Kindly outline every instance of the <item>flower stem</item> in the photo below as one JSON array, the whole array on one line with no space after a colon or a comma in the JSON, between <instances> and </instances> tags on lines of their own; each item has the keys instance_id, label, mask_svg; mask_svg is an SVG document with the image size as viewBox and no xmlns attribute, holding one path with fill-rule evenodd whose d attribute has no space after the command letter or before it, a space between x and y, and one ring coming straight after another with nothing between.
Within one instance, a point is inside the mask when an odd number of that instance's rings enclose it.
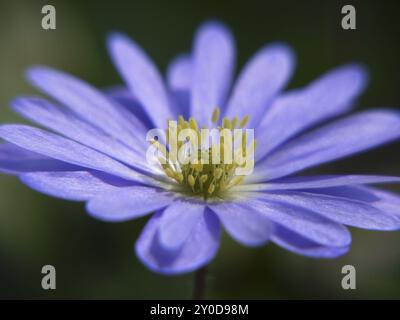
<instances>
[{"instance_id":1,"label":"flower stem","mask_svg":"<svg viewBox=\"0 0 400 320\"><path fill-rule=\"evenodd\" d=\"M203 300L205 295L206 284L207 270L207 266L205 266L195 272L194 280L193 299L195 300Z\"/></svg>"}]
</instances>

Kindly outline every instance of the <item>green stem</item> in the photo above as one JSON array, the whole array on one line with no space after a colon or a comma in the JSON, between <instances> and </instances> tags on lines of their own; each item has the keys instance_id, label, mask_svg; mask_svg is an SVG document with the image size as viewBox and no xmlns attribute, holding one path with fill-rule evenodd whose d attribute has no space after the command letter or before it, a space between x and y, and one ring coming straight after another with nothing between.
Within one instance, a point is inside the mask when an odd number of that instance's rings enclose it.
<instances>
[{"instance_id":1,"label":"green stem","mask_svg":"<svg viewBox=\"0 0 400 320\"><path fill-rule=\"evenodd\" d=\"M205 296L206 285L207 271L207 266L205 266L195 272L194 280L193 299L195 300L203 300Z\"/></svg>"}]
</instances>

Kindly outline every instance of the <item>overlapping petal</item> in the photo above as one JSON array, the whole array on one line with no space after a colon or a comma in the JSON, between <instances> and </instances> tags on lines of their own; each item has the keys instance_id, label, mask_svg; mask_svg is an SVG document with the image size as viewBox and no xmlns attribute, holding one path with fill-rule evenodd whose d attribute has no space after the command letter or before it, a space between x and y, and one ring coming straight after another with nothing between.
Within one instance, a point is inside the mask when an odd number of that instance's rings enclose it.
<instances>
[{"instance_id":1,"label":"overlapping petal","mask_svg":"<svg viewBox=\"0 0 400 320\"><path fill-rule=\"evenodd\" d=\"M350 246L337 247L331 246L324 246L309 240L290 230L280 226L276 226L274 233L271 237L271 240L279 246L294 253L313 258L335 258L345 254L349 251Z\"/></svg>"},{"instance_id":2,"label":"overlapping petal","mask_svg":"<svg viewBox=\"0 0 400 320\"><path fill-rule=\"evenodd\" d=\"M11 174L20 174L28 172L37 172L50 171L54 172L61 171L71 171L82 170L82 168L71 164L47 157L37 153L21 148L14 144L8 143L2 143L0 146L0 172Z\"/></svg>"},{"instance_id":3,"label":"overlapping petal","mask_svg":"<svg viewBox=\"0 0 400 320\"><path fill-rule=\"evenodd\" d=\"M283 44L272 44L259 50L248 62L240 74L232 91L232 95L227 106L226 116L231 119L236 116L240 119L247 115L250 116L249 128L255 128L263 117L265 113L268 113L270 104L275 97L284 87L290 78L292 74L294 66L294 55L289 47Z\"/></svg>"},{"instance_id":4,"label":"overlapping petal","mask_svg":"<svg viewBox=\"0 0 400 320\"><path fill-rule=\"evenodd\" d=\"M348 111L354 105L354 101L363 91L366 85L368 77L365 69L361 66L355 64L351 64L336 68L321 77L302 89L297 89L281 95L272 104L266 113L256 131L257 138L259 142L263 147L257 149L257 158L261 158L269 153L275 148L287 140L311 126Z\"/></svg>"},{"instance_id":5,"label":"overlapping petal","mask_svg":"<svg viewBox=\"0 0 400 320\"><path fill-rule=\"evenodd\" d=\"M151 179L144 175L139 173L117 161L99 152L73 141L55 134L34 127L23 125L2 125L0 128L0 137L5 140L27 150L35 152L54 159L66 162L71 164L105 172L116 175L123 178L139 182L150 183Z\"/></svg>"},{"instance_id":6,"label":"overlapping petal","mask_svg":"<svg viewBox=\"0 0 400 320\"><path fill-rule=\"evenodd\" d=\"M172 119L172 115L167 92L160 74L155 65L139 45L124 35L119 33L113 33L108 38L108 48L114 64L130 90L146 111L156 128L165 128L167 119Z\"/></svg>"},{"instance_id":7,"label":"overlapping petal","mask_svg":"<svg viewBox=\"0 0 400 320\"><path fill-rule=\"evenodd\" d=\"M115 101L112 101L103 93L87 83L66 73L46 67L33 67L28 70L27 75L29 81L36 87L53 98L57 100L87 122L91 123L111 136L116 138L131 145L142 144L145 142L137 134L139 131L146 132L145 127L134 115L123 109L117 107Z\"/></svg>"},{"instance_id":8,"label":"overlapping petal","mask_svg":"<svg viewBox=\"0 0 400 320\"><path fill-rule=\"evenodd\" d=\"M170 250L167 250L159 244L158 231L161 221L162 211L152 216L152 217L145 227L135 245L135 251L140 260L151 270L156 272L170 275L183 273L193 271L207 264L213 259L217 252L219 246L220 228L220 224L214 213L207 211L196 225L180 250L176 251L172 254Z\"/></svg>"},{"instance_id":9,"label":"overlapping petal","mask_svg":"<svg viewBox=\"0 0 400 320\"><path fill-rule=\"evenodd\" d=\"M221 221L225 229L234 239L243 244L249 246L259 246L267 243L273 232L273 224L266 215L252 209L252 208L242 204L234 203L217 203L209 205L210 209L215 212Z\"/></svg>"},{"instance_id":10,"label":"overlapping petal","mask_svg":"<svg viewBox=\"0 0 400 320\"><path fill-rule=\"evenodd\" d=\"M300 235L309 240L325 246L333 246L337 247L348 246L351 242L351 235L347 228L340 224L321 216L320 216L309 210L295 205L283 204L276 201L271 201L271 199L265 199L264 195L259 195L257 194L245 200L240 201L250 210L255 211L263 215L276 224L284 227Z\"/></svg>"},{"instance_id":11,"label":"overlapping petal","mask_svg":"<svg viewBox=\"0 0 400 320\"><path fill-rule=\"evenodd\" d=\"M194 228L203 218L205 207L205 203L198 203L191 201L176 200L164 210L160 221L159 230L159 240L162 247L173 250L180 249L184 244L191 234Z\"/></svg>"},{"instance_id":12,"label":"overlapping petal","mask_svg":"<svg viewBox=\"0 0 400 320\"><path fill-rule=\"evenodd\" d=\"M97 196L101 196L105 195L109 192L116 192L120 191L125 187L131 186L134 184L130 181L125 180L104 173L93 171L50 171L48 172L31 172L20 175L20 178L22 182L31 188L37 191L54 197L75 201L86 201Z\"/></svg>"},{"instance_id":13,"label":"overlapping petal","mask_svg":"<svg viewBox=\"0 0 400 320\"><path fill-rule=\"evenodd\" d=\"M389 110L376 110L362 112L334 122L297 138L286 144L271 154L266 159L256 166L254 174L248 179L251 181L265 181L279 178L310 167L357 153L392 141L400 137L400 113Z\"/></svg>"},{"instance_id":14,"label":"overlapping petal","mask_svg":"<svg viewBox=\"0 0 400 320\"><path fill-rule=\"evenodd\" d=\"M129 146L113 138L70 113L52 104L45 99L30 97L21 97L13 100L12 105L15 110L26 118L31 120L66 137L96 150L104 153L124 163L147 172L150 175L156 172L156 167L148 164L144 155L146 151L145 147L137 148L137 145ZM143 140L146 138L143 135Z\"/></svg>"},{"instance_id":15,"label":"overlapping petal","mask_svg":"<svg viewBox=\"0 0 400 320\"><path fill-rule=\"evenodd\" d=\"M116 222L129 220L140 217L167 206L174 200L174 195L171 194L161 189L157 189L152 187L136 186L129 186L126 187L114 189L98 195L89 201L87 203L86 207L90 215L104 221Z\"/></svg>"}]
</instances>

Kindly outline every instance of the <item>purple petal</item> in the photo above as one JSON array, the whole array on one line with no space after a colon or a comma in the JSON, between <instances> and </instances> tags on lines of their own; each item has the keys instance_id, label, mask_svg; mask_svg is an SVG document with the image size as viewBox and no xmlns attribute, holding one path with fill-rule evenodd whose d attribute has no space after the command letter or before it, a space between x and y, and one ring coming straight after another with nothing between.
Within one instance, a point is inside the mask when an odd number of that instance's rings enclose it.
<instances>
[{"instance_id":1,"label":"purple petal","mask_svg":"<svg viewBox=\"0 0 400 320\"><path fill-rule=\"evenodd\" d=\"M128 111L133 113L137 119L138 119L149 129L154 127L146 112L140 104L136 98L135 98L130 90L123 86L115 86L106 90L106 95L112 100L116 101L120 107Z\"/></svg>"},{"instance_id":2,"label":"purple petal","mask_svg":"<svg viewBox=\"0 0 400 320\"><path fill-rule=\"evenodd\" d=\"M347 228L339 224L305 209L291 205L286 205L275 202L265 200L263 195L252 195L257 198L252 198L239 201L248 207L249 211L253 210L265 216L273 222L286 228L312 241L322 245L331 246L346 246L350 244L351 240L351 235Z\"/></svg>"},{"instance_id":3,"label":"purple petal","mask_svg":"<svg viewBox=\"0 0 400 320\"><path fill-rule=\"evenodd\" d=\"M157 231L159 227L161 218L161 213L157 213L151 218L145 227L135 245L135 250L138 257L150 270L160 273L169 275L185 273L193 271L207 264L213 259L217 252L219 244L220 230L220 225L218 219L213 213L208 211L203 214L202 218L194 228L192 232L182 248L177 252L173 252L164 249L160 246Z\"/></svg>"},{"instance_id":4,"label":"purple petal","mask_svg":"<svg viewBox=\"0 0 400 320\"><path fill-rule=\"evenodd\" d=\"M199 123L201 125L210 125L211 121L212 111L217 107L223 107L231 83L234 66L235 54L235 47L233 38L228 29L224 26L215 22L209 22L200 27L195 37L193 52L194 56L193 65L193 75L191 105L191 113Z\"/></svg>"},{"instance_id":5,"label":"purple petal","mask_svg":"<svg viewBox=\"0 0 400 320\"><path fill-rule=\"evenodd\" d=\"M272 241L281 247L294 253L313 258L335 258L344 254L347 253L350 247L349 246L339 247L323 246L317 243L311 241L285 228L276 225L275 231L271 238Z\"/></svg>"},{"instance_id":6,"label":"purple petal","mask_svg":"<svg viewBox=\"0 0 400 320\"><path fill-rule=\"evenodd\" d=\"M249 128L253 128L258 124L265 112L268 112L268 106L272 100L283 88L289 80L294 68L295 63L294 55L290 48L283 44L273 44L263 48L256 53L247 64L239 76L235 86L225 114L228 118L232 118L236 116L240 119L246 115L250 116Z\"/></svg>"},{"instance_id":7,"label":"purple petal","mask_svg":"<svg viewBox=\"0 0 400 320\"><path fill-rule=\"evenodd\" d=\"M120 107L117 107L115 101L113 102L105 96L102 92L73 76L47 67L35 67L28 70L27 76L32 84L70 109L80 117L86 121L101 129L108 134L130 145L142 144L145 142L137 136L140 131L144 133L147 131L144 125L130 113Z\"/></svg>"},{"instance_id":8,"label":"purple petal","mask_svg":"<svg viewBox=\"0 0 400 320\"><path fill-rule=\"evenodd\" d=\"M312 189L333 187L349 185L371 184L397 182L396 183L400 182L400 177L364 175L324 175L320 176L289 177L271 181L273 182L254 184L246 184L237 186L235 190L246 191L263 191L286 190Z\"/></svg>"},{"instance_id":9,"label":"purple petal","mask_svg":"<svg viewBox=\"0 0 400 320\"><path fill-rule=\"evenodd\" d=\"M396 230L400 228L400 219L382 212L371 205L367 202L340 197L318 194L314 194L310 192L290 191L286 192L282 191L273 193L269 192L262 195L265 201L272 202L278 202L285 206L294 206L308 210L327 218L338 223L360 228L375 230Z\"/></svg>"},{"instance_id":10,"label":"purple petal","mask_svg":"<svg viewBox=\"0 0 400 320\"><path fill-rule=\"evenodd\" d=\"M319 192L323 194L340 197L346 197L352 199L368 202L372 206L373 206L382 212L386 214L391 215L397 218L400 218L400 195L372 187L360 186L349 186L347 187L335 188L331 188L311 190L311 192Z\"/></svg>"},{"instance_id":11,"label":"purple petal","mask_svg":"<svg viewBox=\"0 0 400 320\"><path fill-rule=\"evenodd\" d=\"M261 122L260 127L256 130L259 132L258 139L263 146L257 149L257 157L260 158L268 153L273 149L298 133L308 128L313 125L348 111L353 105L354 100L361 94L365 87L367 82L367 74L364 68L358 65L345 65L327 73L303 89L285 94L276 99Z\"/></svg>"},{"instance_id":12,"label":"purple petal","mask_svg":"<svg viewBox=\"0 0 400 320\"><path fill-rule=\"evenodd\" d=\"M170 109L167 92L164 86L163 80L155 65L141 48L133 41L124 35L117 33L112 33L107 40L108 49L114 64L127 85L146 111L149 117L157 128L165 128L167 119L172 119L172 115Z\"/></svg>"},{"instance_id":13,"label":"purple petal","mask_svg":"<svg viewBox=\"0 0 400 320\"><path fill-rule=\"evenodd\" d=\"M94 172L84 171L76 171L74 172L38 172L22 174L20 178L22 182L31 188L39 192L59 198L75 201L85 201L101 194L113 191L119 190L123 187L132 185L132 183L113 176Z\"/></svg>"},{"instance_id":14,"label":"purple petal","mask_svg":"<svg viewBox=\"0 0 400 320\"><path fill-rule=\"evenodd\" d=\"M174 199L173 195L164 191L152 187L134 186L130 186L103 193L98 195L87 203L87 210L90 215L101 220L113 222L125 221L146 215L154 211L168 206Z\"/></svg>"},{"instance_id":15,"label":"purple petal","mask_svg":"<svg viewBox=\"0 0 400 320\"><path fill-rule=\"evenodd\" d=\"M255 168L255 172L252 176L253 180L262 181L276 179L307 168L363 151L387 143L400 137L400 113L388 110L376 110L359 113L334 122L321 128L304 135L284 145L280 148L270 155Z\"/></svg>"},{"instance_id":16,"label":"purple petal","mask_svg":"<svg viewBox=\"0 0 400 320\"><path fill-rule=\"evenodd\" d=\"M203 218L205 208L204 204L196 203L187 201L177 200L167 207L164 211L161 218L159 226L159 237L160 245L166 249L176 250L182 247L191 234L194 228Z\"/></svg>"},{"instance_id":17,"label":"purple petal","mask_svg":"<svg viewBox=\"0 0 400 320\"><path fill-rule=\"evenodd\" d=\"M361 189L366 191L370 193L378 199L372 203L373 206L386 213L394 216L400 219L400 195L390 192L370 187L360 187Z\"/></svg>"},{"instance_id":18,"label":"purple petal","mask_svg":"<svg viewBox=\"0 0 400 320\"><path fill-rule=\"evenodd\" d=\"M167 82L170 89L174 91L186 91L190 90L192 83L192 76L193 70L192 62L190 56L186 54L182 54L177 57L172 61L168 67L167 74Z\"/></svg>"},{"instance_id":19,"label":"purple petal","mask_svg":"<svg viewBox=\"0 0 400 320\"><path fill-rule=\"evenodd\" d=\"M20 147L52 158L79 166L106 172L130 180L149 183L149 178L136 172L117 161L101 153L73 141L40 129L24 125L2 125L0 128L0 137L7 141L15 144Z\"/></svg>"},{"instance_id":20,"label":"purple petal","mask_svg":"<svg viewBox=\"0 0 400 320\"><path fill-rule=\"evenodd\" d=\"M17 98L12 103L14 109L23 116L64 136L110 156L133 167L135 167L147 172L150 174L154 172L154 168L147 163L144 155L147 150L143 147L141 151L130 149L124 144L93 127L88 123L65 111L57 107L45 100L40 98Z\"/></svg>"},{"instance_id":21,"label":"purple petal","mask_svg":"<svg viewBox=\"0 0 400 320\"><path fill-rule=\"evenodd\" d=\"M80 170L83 168L50 158L44 156L34 152L32 152L9 143L0 144L0 172L11 174L19 174L27 172L52 171L69 171Z\"/></svg>"},{"instance_id":22,"label":"purple petal","mask_svg":"<svg viewBox=\"0 0 400 320\"><path fill-rule=\"evenodd\" d=\"M168 67L167 74L167 80L168 86L171 92L172 97L171 98L174 105L174 111L176 117L182 115L187 120L190 116L190 95L191 89L193 68L191 58L187 55L180 55L172 61Z\"/></svg>"},{"instance_id":23,"label":"purple petal","mask_svg":"<svg viewBox=\"0 0 400 320\"><path fill-rule=\"evenodd\" d=\"M215 212L221 221L225 229L230 235L233 238L240 243L247 246L259 246L267 243L273 231L273 223L264 215L257 211L254 211L250 208L240 204L232 203L209 204L210 209Z\"/></svg>"}]
</instances>

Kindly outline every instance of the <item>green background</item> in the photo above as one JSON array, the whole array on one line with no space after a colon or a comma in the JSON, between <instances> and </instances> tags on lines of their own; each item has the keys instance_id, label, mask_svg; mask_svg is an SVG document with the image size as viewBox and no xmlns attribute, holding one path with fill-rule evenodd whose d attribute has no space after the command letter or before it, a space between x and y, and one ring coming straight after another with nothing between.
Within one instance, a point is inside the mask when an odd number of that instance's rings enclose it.
<instances>
[{"instance_id":1,"label":"green background","mask_svg":"<svg viewBox=\"0 0 400 320\"><path fill-rule=\"evenodd\" d=\"M0 0L0 123L22 122L8 107L10 99L19 94L34 93L23 78L24 69L33 64L46 64L72 73L100 87L107 87L121 82L107 55L104 43L106 33L113 30L124 31L142 45L163 71L176 54L190 49L192 36L197 26L206 19L219 18L230 26L236 37L238 49L238 70L255 51L266 43L277 40L288 42L297 53L298 66L290 87L302 86L329 69L346 62L359 61L367 65L371 73L371 81L368 89L359 102L359 108L400 106L400 50L399 41L400 29L398 1L299 1L223 1L219 0L209 1L70 1ZM191 298L193 274L174 277L164 277L148 271L136 258L132 246L147 218L119 224L108 224L90 218L85 212L83 204L64 201L44 196L25 187L15 177L0 175L0 298L135 298ZM271 245L256 249L245 248L223 235L220 251L209 267L207 298L400 298L400 233L389 233L354 230L352 250L347 255L335 260L314 260L296 255ZM315 169L311 173L371 173L400 175L400 164L399 142L373 151ZM352 3L357 9L357 30L345 31L341 29L341 6ZM52 291L41 290L41 267L46 264L55 265L57 272L57 289ZM44 4L53 4L57 11L57 29L52 31L41 30L41 9ZM344 291L341 287L341 267L347 264L355 265L357 272L357 290Z\"/></svg>"}]
</instances>

